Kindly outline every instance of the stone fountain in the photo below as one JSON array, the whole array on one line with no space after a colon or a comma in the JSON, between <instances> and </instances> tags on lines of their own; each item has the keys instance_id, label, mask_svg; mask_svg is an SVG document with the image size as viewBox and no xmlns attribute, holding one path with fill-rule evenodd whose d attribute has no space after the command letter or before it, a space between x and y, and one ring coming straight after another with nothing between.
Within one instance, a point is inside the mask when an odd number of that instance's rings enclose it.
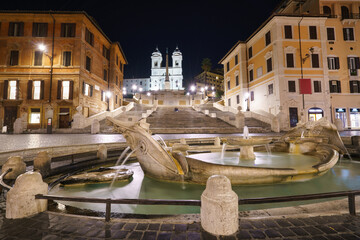
<instances>
[{"instance_id":1,"label":"stone fountain","mask_svg":"<svg viewBox=\"0 0 360 240\"><path fill-rule=\"evenodd\" d=\"M114 132L122 133L130 147L134 150L143 171L147 176L161 180L170 181L183 181L201 184L205 184L208 178L213 175L224 175L228 177L232 184L262 184L303 180L310 179L316 176L322 175L334 166L339 158L339 152L343 154L344 150L341 140L335 126L325 121L319 121L312 126L302 125L282 137L279 142L275 143L272 147L272 151L286 152L289 153L290 140L297 139L301 137L300 133L306 130L312 147L303 152L318 158L318 163L306 169L270 167L251 167L236 165L225 165L214 163L205 162L195 158L190 155L184 155L182 151L176 151L171 148L165 148L152 138L149 128L149 124L143 121L135 123L122 122L118 120L108 117L107 119L110 124L114 126ZM248 149L253 148L253 145L266 144L270 141L267 139L255 139L226 139L229 144L237 145L243 148L249 145ZM252 154L248 154L248 158L253 158ZM317 141L320 137L323 141Z\"/></svg>"}]
</instances>

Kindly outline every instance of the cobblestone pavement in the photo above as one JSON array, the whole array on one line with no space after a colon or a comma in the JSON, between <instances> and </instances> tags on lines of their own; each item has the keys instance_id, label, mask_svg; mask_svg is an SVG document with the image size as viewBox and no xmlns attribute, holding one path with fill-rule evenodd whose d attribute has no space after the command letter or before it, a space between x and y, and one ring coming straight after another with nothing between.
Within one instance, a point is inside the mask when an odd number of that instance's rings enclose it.
<instances>
[{"instance_id":1,"label":"cobblestone pavement","mask_svg":"<svg viewBox=\"0 0 360 240\"><path fill-rule=\"evenodd\" d=\"M0 239L41 239L45 240L66 239L143 239L193 240L200 239L208 240L217 239L287 239L291 240L300 239L314 239L319 240L342 239L350 240L353 239L360 239L360 217L347 215L325 216L302 218L286 218L274 219L270 218L260 219L240 219L240 231L230 236L214 236L207 233L202 229L199 222L189 223L169 223L154 219L152 221L137 219L117 219L113 220L109 223L104 222L104 220L82 217L65 216L54 213L42 213L32 217L19 220L12 220L4 219L4 214L2 211L1 220Z\"/></svg>"}]
</instances>

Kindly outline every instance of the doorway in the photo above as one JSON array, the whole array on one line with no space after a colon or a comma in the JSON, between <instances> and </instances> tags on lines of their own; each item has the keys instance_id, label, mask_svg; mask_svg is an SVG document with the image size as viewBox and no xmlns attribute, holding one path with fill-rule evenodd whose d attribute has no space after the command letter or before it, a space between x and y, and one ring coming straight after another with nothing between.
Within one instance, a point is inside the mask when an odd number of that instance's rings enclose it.
<instances>
[{"instance_id":1,"label":"doorway","mask_svg":"<svg viewBox=\"0 0 360 240\"><path fill-rule=\"evenodd\" d=\"M68 108L60 108L59 115L59 128L69 128L71 126L70 121L70 109Z\"/></svg>"},{"instance_id":2,"label":"doorway","mask_svg":"<svg viewBox=\"0 0 360 240\"><path fill-rule=\"evenodd\" d=\"M309 121L317 121L322 118L324 114L322 109L320 108L312 108L308 110L308 113Z\"/></svg>"},{"instance_id":3,"label":"doorway","mask_svg":"<svg viewBox=\"0 0 360 240\"><path fill-rule=\"evenodd\" d=\"M290 123L290 127L296 127L296 126L298 122L298 109L296 108L289 108L289 113Z\"/></svg>"},{"instance_id":4,"label":"doorway","mask_svg":"<svg viewBox=\"0 0 360 240\"><path fill-rule=\"evenodd\" d=\"M12 133L14 130L14 123L17 117L17 108L16 106L13 106L9 107L4 107L4 126L7 126L7 131L8 133Z\"/></svg>"}]
</instances>

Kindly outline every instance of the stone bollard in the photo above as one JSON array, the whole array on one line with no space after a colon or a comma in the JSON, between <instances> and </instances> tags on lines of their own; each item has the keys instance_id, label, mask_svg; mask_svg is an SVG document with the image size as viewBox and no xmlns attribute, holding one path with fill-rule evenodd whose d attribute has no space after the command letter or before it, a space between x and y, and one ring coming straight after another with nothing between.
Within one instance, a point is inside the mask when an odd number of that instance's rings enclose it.
<instances>
[{"instance_id":1,"label":"stone bollard","mask_svg":"<svg viewBox=\"0 0 360 240\"><path fill-rule=\"evenodd\" d=\"M97 157L100 158L101 161L105 161L107 158L107 149L106 145L102 144L99 147L97 154Z\"/></svg>"},{"instance_id":2,"label":"stone bollard","mask_svg":"<svg viewBox=\"0 0 360 240\"><path fill-rule=\"evenodd\" d=\"M216 113L210 113L210 117L212 118L216 118L217 117Z\"/></svg>"},{"instance_id":3,"label":"stone bollard","mask_svg":"<svg viewBox=\"0 0 360 240\"><path fill-rule=\"evenodd\" d=\"M100 124L98 120L96 119L92 122L91 129L91 134L96 134L100 133Z\"/></svg>"},{"instance_id":4,"label":"stone bollard","mask_svg":"<svg viewBox=\"0 0 360 240\"><path fill-rule=\"evenodd\" d=\"M13 125L14 127L14 134L21 134L24 130L22 120L21 118L17 118L14 123Z\"/></svg>"},{"instance_id":5,"label":"stone bollard","mask_svg":"<svg viewBox=\"0 0 360 240\"><path fill-rule=\"evenodd\" d=\"M40 173L36 172L26 172L18 177L13 188L9 190L7 194L6 205L6 218L10 219L14 219L27 217L47 210L47 200L43 199L35 200L35 195L40 194L46 195L48 192L48 185L42 181L42 177Z\"/></svg>"},{"instance_id":6,"label":"stone bollard","mask_svg":"<svg viewBox=\"0 0 360 240\"><path fill-rule=\"evenodd\" d=\"M43 177L45 177L49 175L51 170L51 159L49 156L47 151L42 151L38 153L34 160L34 168L35 172L36 170L40 172Z\"/></svg>"},{"instance_id":7,"label":"stone bollard","mask_svg":"<svg viewBox=\"0 0 360 240\"><path fill-rule=\"evenodd\" d=\"M201 197L201 225L204 230L214 235L229 235L233 234L237 231L239 227L238 212L238 197L236 193L232 191L231 184L230 180L226 176L218 175L214 175L209 177L207 181L206 188Z\"/></svg>"},{"instance_id":8,"label":"stone bollard","mask_svg":"<svg viewBox=\"0 0 360 240\"><path fill-rule=\"evenodd\" d=\"M9 157L2 167L2 172L4 172L8 170L10 168L12 168L12 171L6 174L4 178L5 179L10 179L14 180L15 179L20 175L26 172L26 165L25 163L20 156L11 156L13 157Z\"/></svg>"},{"instance_id":9,"label":"stone bollard","mask_svg":"<svg viewBox=\"0 0 360 240\"><path fill-rule=\"evenodd\" d=\"M214 146L216 146L220 147L221 145L221 141L219 137L215 137L214 142Z\"/></svg>"}]
</instances>

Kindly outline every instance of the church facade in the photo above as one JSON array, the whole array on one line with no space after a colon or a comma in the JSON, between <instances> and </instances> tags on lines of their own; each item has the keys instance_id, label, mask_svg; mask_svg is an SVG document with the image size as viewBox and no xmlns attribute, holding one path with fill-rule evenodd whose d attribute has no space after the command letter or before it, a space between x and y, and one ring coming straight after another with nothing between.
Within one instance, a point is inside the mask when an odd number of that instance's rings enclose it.
<instances>
[{"instance_id":1,"label":"church facade","mask_svg":"<svg viewBox=\"0 0 360 240\"><path fill-rule=\"evenodd\" d=\"M183 86L182 63L182 54L177 46L172 54L171 59L172 64L173 65L169 66L169 61L168 52L166 52L165 59L165 65L164 67L162 54L158 48L152 53L151 58L151 74L150 78L132 79L124 79L124 93L127 94L132 93L137 92L141 89L142 92L149 91L168 90L175 91L180 90L184 90Z\"/></svg>"}]
</instances>

